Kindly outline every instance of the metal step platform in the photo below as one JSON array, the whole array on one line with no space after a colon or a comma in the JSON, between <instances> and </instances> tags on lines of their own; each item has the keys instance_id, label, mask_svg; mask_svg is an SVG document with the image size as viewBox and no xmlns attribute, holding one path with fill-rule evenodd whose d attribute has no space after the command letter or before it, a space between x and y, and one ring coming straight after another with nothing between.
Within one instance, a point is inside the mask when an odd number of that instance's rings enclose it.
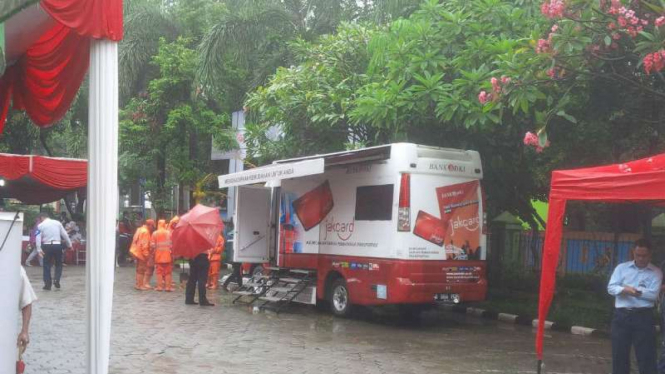
<instances>
[{"instance_id":1,"label":"metal step platform","mask_svg":"<svg viewBox=\"0 0 665 374\"><path fill-rule=\"evenodd\" d=\"M262 302L259 306L260 309L266 309L274 311L278 313L293 302L297 302L307 304L316 304L316 271L312 270L292 269L269 268L270 274L265 275L261 274L254 276L240 288L232 293L237 296L232 303L254 304L256 302Z\"/></svg>"}]
</instances>

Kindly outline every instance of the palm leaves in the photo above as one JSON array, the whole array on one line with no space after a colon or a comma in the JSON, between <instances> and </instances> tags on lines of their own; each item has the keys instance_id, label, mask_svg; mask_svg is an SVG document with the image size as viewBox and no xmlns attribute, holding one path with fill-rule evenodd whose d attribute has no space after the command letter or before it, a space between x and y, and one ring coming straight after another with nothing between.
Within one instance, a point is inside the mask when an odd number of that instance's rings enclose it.
<instances>
[{"instance_id":1,"label":"palm leaves","mask_svg":"<svg viewBox=\"0 0 665 374\"><path fill-rule=\"evenodd\" d=\"M168 8L154 1L135 1L128 1L125 10L125 30L124 39L119 48L119 60L120 76L124 78L120 82L120 89L121 97L126 98L146 87L151 58L157 54L160 38L164 38L170 41L174 40L179 34L179 30L176 20L168 13Z\"/></svg>"},{"instance_id":2,"label":"palm leaves","mask_svg":"<svg viewBox=\"0 0 665 374\"><path fill-rule=\"evenodd\" d=\"M299 39L312 41L321 35L334 32L342 19L353 20L358 17L360 7L355 0L332 1L328 0L270 0L236 1L231 0L227 1L229 12L216 23L204 37L199 47L201 59L199 73L199 80L205 87L220 89L220 85L228 73L228 58L251 72L246 90L250 90L265 82L268 76L274 74L277 67L290 64L292 59L288 44Z\"/></svg>"},{"instance_id":3,"label":"palm leaves","mask_svg":"<svg viewBox=\"0 0 665 374\"><path fill-rule=\"evenodd\" d=\"M219 83L225 72L226 61L228 57L242 65L252 64L252 57L259 55L267 49L269 43L268 36L278 30L290 34L289 27L282 27L286 25L293 25L289 14L284 9L273 4L265 4L265 6L244 6L226 14L205 34L199 47L200 58L199 81L208 87L220 89ZM261 0L260 3L269 3Z\"/></svg>"}]
</instances>

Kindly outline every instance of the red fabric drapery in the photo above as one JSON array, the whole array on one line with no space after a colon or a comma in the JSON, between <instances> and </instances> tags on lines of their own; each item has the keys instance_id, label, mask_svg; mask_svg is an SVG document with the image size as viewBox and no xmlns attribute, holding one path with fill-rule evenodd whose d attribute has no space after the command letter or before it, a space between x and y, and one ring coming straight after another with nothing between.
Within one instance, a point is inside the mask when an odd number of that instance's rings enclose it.
<instances>
[{"instance_id":1,"label":"red fabric drapery","mask_svg":"<svg viewBox=\"0 0 665 374\"><path fill-rule=\"evenodd\" d=\"M42 0L41 3L42 8L61 24L76 31L79 35L99 39L107 39L115 41L120 41L123 35L122 8L122 0Z\"/></svg>"},{"instance_id":2,"label":"red fabric drapery","mask_svg":"<svg viewBox=\"0 0 665 374\"><path fill-rule=\"evenodd\" d=\"M0 188L0 198L15 198L29 204L40 204L55 201L74 191L85 189L87 182L87 161L83 160L4 154L0 154L0 177L6 180L6 185Z\"/></svg>"},{"instance_id":3,"label":"red fabric drapery","mask_svg":"<svg viewBox=\"0 0 665 374\"><path fill-rule=\"evenodd\" d=\"M0 79L0 134L4 126L10 102L18 109L24 109L36 124L43 127L51 125L62 118L72 103L87 71L89 60L89 38L116 40L121 40L123 31L122 14L122 0L41 0L41 6L58 24L45 33L26 53L18 62L8 68Z\"/></svg>"},{"instance_id":4,"label":"red fabric drapery","mask_svg":"<svg viewBox=\"0 0 665 374\"><path fill-rule=\"evenodd\" d=\"M556 270L558 264L566 202L570 200L605 202L648 202L655 205L662 205L665 200L665 154L625 163L590 168L553 171L552 176L548 217L543 254L540 292L538 325L536 341L536 351L538 359L542 361L543 347L544 323L550 307L555 288Z\"/></svg>"}]
</instances>

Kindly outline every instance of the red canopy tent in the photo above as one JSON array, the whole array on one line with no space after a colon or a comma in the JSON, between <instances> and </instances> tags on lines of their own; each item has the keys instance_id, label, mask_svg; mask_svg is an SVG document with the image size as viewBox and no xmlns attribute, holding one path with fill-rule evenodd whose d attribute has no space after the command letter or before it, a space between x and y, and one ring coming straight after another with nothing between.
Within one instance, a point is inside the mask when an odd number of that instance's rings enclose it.
<instances>
[{"instance_id":1,"label":"red canopy tent","mask_svg":"<svg viewBox=\"0 0 665 374\"><path fill-rule=\"evenodd\" d=\"M548 217L543 254L540 290L538 326L536 341L536 351L539 362L542 362L544 325L551 303L555 287L556 270L559 259L564 215L567 201L572 200L604 202L644 202L661 205L665 202L665 153L656 156L625 163L589 168L566 170L560 170L552 172Z\"/></svg>"},{"instance_id":2,"label":"red canopy tent","mask_svg":"<svg viewBox=\"0 0 665 374\"><path fill-rule=\"evenodd\" d=\"M50 126L62 118L69 108L86 74L90 59L90 38L118 41L122 38L123 29L122 18L122 0L43 0L23 13L14 14L19 9L8 9L9 15L16 14L7 20L6 28L7 36L7 51L6 55L8 67L0 79L0 133L2 132L10 103L17 109L24 109L37 126ZM19 5L26 8L29 3Z\"/></svg>"},{"instance_id":3,"label":"red canopy tent","mask_svg":"<svg viewBox=\"0 0 665 374\"><path fill-rule=\"evenodd\" d=\"M86 252L86 338L88 346L86 352L86 372L92 374L108 374L114 274L115 225L118 202L117 169L118 127L118 43L123 33L123 0L0 0L0 133L5 122L9 106L24 110L37 125L43 127L57 123L67 112L87 72L89 77L87 201L87 246L95 250ZM33 161L32 175L28 179L32 182L40 178L58 184L47 172L35 173L35 157Z\"/></svg>"},{"instance_id":4,"label":"red canopy tent","mask_svg":"<svg viewBox=\"0 0 665 374\"><path fill-rule=\"evenodd\" d=\"M0 153L0 178L5 179L5 185L0 188L0 198L15 198L27 204L42 204L58 200L71 192L82 191L87 187L87 160L34 156L29 156L6 154Z\"/></svg>"}]
</instances>

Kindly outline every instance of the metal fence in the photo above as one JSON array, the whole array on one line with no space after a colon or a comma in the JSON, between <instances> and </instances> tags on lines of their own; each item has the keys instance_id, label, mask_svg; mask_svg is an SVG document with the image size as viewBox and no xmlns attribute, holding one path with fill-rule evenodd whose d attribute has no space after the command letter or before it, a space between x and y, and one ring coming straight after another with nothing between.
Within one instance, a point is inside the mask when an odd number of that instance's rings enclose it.
<instances>
[{"instance_id":1,"label":"metal fence","mask_svg":"<svg viewBox=\"0 0 665 374\"><path fill-rule=\"evenodd\" d=\"M622 262L630 260L630 250L640 235L625 233L619 234L600 232L565 232L563 235L558 269L559 275L572 274L584 274L605 275L609 276L616 265ZM493 243L492 250L500 250L500 256L494 256L495 260L500 260L501 266L516 267L524 271L535 271L539 270L542 257L542 251L544 239L544 232L539 232L536 236L530 231L515 230L511 231L508 230L492 237L499 239L499 243ZM534 252L538 258L534 262Z\"/></svg>"}]
</instances>

